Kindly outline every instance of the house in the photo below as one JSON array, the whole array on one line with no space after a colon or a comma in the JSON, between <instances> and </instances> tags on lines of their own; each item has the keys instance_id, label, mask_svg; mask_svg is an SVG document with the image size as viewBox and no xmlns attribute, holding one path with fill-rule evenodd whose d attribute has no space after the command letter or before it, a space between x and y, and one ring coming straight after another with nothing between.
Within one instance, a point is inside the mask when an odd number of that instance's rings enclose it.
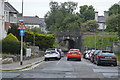
<instances>
[{"instance_id":1,"label":"house","mask_svg":"<svg viewBox=\"0 0 120 80\"><path fill-rule=\"evenodd\" d=\"M40 27L40 23L39 18L38 16L24 16L22 17L18 17L17 23L19 24L20 22L19 21L23 20L24 24L25 24L26 28L30 28L31 29L35 27Z\"/></svg>"},{"instance_id":2,"label":"house","mask_svg":"<svg viewBox=\"0 0 120 80\"><path fill-rule=\"evenodd\" d=\"M45 19L43 18L38 19L40 20L41 31L45 32L43 33L48 33L47 29L46 31L47 25L46 27Z\"/></svg>"},{"instance_id":3,"label":"house","mask_svg":"<svg viewBox=\"0 0 120 80\"><path fill-rule=\"evenodd\" d=\"M35 27L42 29L40 30L42 31L46 33L47 33L46 29L46 25L44 19L45 18L40 18L37 16L25 16L21 17L18 17L18 23L19 25L20 22L19 21L22 20L23 20L26 27L26 28L30 28L31 29Z\"/></svg>"},{"instance_id":4,"label":"house","mask_svg":"<svg viewBox=\"0 0 120 80\"><path fill-rule=\"evenodd\" d=\"M17 24L17 17L19 13L9 2L5 2L4 5L4 20L5 22L4 27L5 25L4 30L7 31L3 34L7 35L7 32L11 25L13 24Z\"/></svg>"},{"instance_id":5,"label":"house","mask_svg":"<svg viewBox=\"0 0 120 80\"><path fill-rule=\"evenodd\" d=\"M4 0L0 0L0 40L4 38L5 37L4 34Z\"/></svg>"},{"instance_id":6,"label":"house","mask_svg":"<svg viewBox=\"0 0 120 80\"><path fill-rule=\"evenodd\" d=\"M106 27L105 22L109 15L107 11L104 11L104 16L98 16L98 12L95 12L95 19L98 23L99 24L99 28L97 29L102 30L106 29Z\"/></svg>"},{"instance_id":7,"label":"house","mask_svg":"<svg viewBox=\"0 0 120 80\"><path fill-rule=\"evenodd\" d=\"M120 6L120 1L118 3Z\"/></svg>"}]
</instances>

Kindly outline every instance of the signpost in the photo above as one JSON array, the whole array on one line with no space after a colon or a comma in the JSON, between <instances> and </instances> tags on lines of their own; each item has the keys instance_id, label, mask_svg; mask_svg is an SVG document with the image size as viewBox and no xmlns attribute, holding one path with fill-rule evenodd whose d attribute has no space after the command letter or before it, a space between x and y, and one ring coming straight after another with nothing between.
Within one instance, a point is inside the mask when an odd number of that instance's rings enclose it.
<instances>
[{"instance_id":1,"label":"signpost","mask_svg":"<svg viewBox=\"0 0 120 80\"><path fill-rule=\"evenodd\" d=\"M21 21L19 26L18 29L20 30L21 42L21 49L20 54L21 52L20 59L20 65L23 65L23 41L24 31L26 28L23 22L24 21Z\"/></svg>"}]
</instances>

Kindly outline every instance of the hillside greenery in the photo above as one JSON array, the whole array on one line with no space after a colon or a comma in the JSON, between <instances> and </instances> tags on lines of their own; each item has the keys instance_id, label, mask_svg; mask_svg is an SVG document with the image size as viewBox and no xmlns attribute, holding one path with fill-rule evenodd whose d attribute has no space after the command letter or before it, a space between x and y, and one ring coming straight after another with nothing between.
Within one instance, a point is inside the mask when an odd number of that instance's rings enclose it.
<instances>
[{"instance_id":1,"label":"hillside greenery","mask_svg":"<svg viewBox=\"0 0 120 80\"><path fill-rule=\"evenodd\" d=\"M86 47L95 48L96 47L98 49L106 49L107 46L112 46L113 41L117 41L118 39L118 37L115 32L114 35L112 32L112 34L105 32L107 33L95 33L87 34L83 36L84 42L84 46ZM96 44L96 45L95 46L95 44Z\"/></svg>"}]
</instances>

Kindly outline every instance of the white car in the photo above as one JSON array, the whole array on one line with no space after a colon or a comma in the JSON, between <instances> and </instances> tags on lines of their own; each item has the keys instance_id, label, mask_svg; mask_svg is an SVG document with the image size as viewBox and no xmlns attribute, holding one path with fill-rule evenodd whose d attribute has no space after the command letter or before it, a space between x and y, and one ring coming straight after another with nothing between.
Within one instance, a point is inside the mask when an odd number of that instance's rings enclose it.
<instances>
[{"instance_id":1,"label":"white car","mask_svg":"<svg viewBox=\"0 0 120 80\"><path fill-rule=\"evenodd\" d=\"M61 55L61 57L64 57L64 52L60 49L58 49Z\"/></svg>"},{"instance_id":2,"label":"white car","mask_svg":"<svg viewBox=\"0 0 120 80\"><path fill-rule=\"evenodd\" d=\"M46 51L45 55L44 58L45 56L45 61L49 60L50 59L55 59L59 60L61 57L60 53L54 50L49 50L51 51Z\"/></svg>"}]
</instances>

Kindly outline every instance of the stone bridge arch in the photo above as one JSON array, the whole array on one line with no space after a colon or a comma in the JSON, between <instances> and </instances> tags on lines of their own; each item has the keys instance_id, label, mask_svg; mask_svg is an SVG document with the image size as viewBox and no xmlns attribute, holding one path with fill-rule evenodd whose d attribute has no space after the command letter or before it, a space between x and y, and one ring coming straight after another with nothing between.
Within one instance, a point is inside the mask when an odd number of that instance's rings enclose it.
<instances>
[{"instance_id":1,"label":"stone bridge arch","mask_svg":"<svg viewBox=\"0 0 120 80\"><path fill-rule=\"evenodd\" d=\"M83 43L82 36L80 32L58 32L60 33L56 33L56 37L58 42L61 47L65 47L66 43L68 45L66 46L68 50L72 48L75 48L80 49L81 53L82 52L84 47L83 48Z\"/></svg>"}]
</instances>

